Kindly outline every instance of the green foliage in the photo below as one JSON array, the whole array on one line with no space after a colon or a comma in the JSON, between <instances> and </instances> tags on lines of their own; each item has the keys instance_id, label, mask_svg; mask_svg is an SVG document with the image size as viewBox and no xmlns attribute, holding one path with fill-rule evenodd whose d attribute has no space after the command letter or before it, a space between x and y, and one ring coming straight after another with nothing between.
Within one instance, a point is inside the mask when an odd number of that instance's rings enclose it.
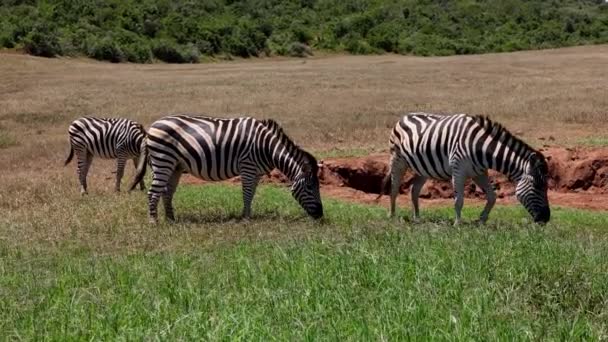
<instances>
[{"instance_id":1,"label":"green foliage","mask_svg":"<svg viewBox=\"0 0 608 342\"><path fill-rule=\"evenodd\" d=\"M91 47L88 52L88 55L93 58L100 60L106 60L115 63L122 62L126 60L125 55L121 48L116 41L108 37L106 37L95 43Z\"/></svg>"},{"instance_id":2,"label":"green foliage","mask_svg":"<svg viewBox=\"0 0 608 342\"><path fill-rule=\"evenodd\" d=\"M200 54L198 49L193 45L184 46L180 46L174 43L169 40L161 40L156 42L152 49L153 55L160 60L164 61L168 63L198 63L200 58Z\"/></svg>"},{"instance_id":3,"label":"green foliage","mask_svg":"<svg viewBox=\"0 0 608 342\"><path fill-rule=\"evenodd\" d=\"M311 48L307 45L303 43L299 42L295 42L290 45L289 50L289 55L293 57L305 57L312 56L313 54Z\"/></svg>"},{"instance_id":4,"label":"green foliage","mask_svg":"<svg viewBox=\"0 0 608 342\"><path fill-rule=\"evenodd\" d=\"M201 1L103 0L92 2L68 0L47 0L43 1L4 1L0 6L0 47L22 47L29 53L48 57L65 54L83 54L110 61L150 62L152 57L169 62L186 63L197 62L201 55L229 55L248 57L272 54L287 55L302 55L292 50L296 41L312 48L363 54L388 52L427 56L512 51L608 42L608 6L600 1L485 0L425 1L401 0L246 0L242 1L226 0Z\"/></svg>"},{"instance_id":5,"label":"green foliage","mask_svg":"<svg viewBox=\"0 0 608 342\"><path fill-rule=\"evenodd\" d=\"M24 50L28 53L36 56L49 57L53 57L62 54L61 47L59 43L59 38L55 30L47 26L38 26L31 30L23 40Z\"/></svg>"}]
</instances>

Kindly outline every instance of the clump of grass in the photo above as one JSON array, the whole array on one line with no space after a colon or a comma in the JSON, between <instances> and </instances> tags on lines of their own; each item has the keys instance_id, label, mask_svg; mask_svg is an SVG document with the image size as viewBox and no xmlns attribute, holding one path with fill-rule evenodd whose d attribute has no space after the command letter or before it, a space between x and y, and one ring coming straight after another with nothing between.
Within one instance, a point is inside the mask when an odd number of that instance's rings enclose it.
<instances>
[{"instance_id":1,"label":"clump of grass","mask_svg":"<svg viewBox=\"0 0 608 342\"><path fill-rule=\"evenodd\" d=\"M365 148L334 148L327 150L323 150L315 153L316 158L333 158L354 157L361 157L377 152L373 149Z\"/></svg>"},{"instance_id":2,"label":"clump of grass","mask_svg":"<svg viewBox=\"0 0 608 342\"><path fill-rule=\"evenodd\" d=\"M587 137L579 139L578 139L576 144L579 145L590 146L599 147L603 147L608 146L608 136L589 136L591 137Z\"/></svg>"},{"instance_id":3,"label":"clump of grass","mask_svg":"<svg viewBox=\"0 0 608 342\"><path fill-rule=\"evenodd\" d=\"M13 137L13 135L3 130L0 130L0 149L2 149L12 147L18 145L18 141Z\"/></svg>"}]
</instances>

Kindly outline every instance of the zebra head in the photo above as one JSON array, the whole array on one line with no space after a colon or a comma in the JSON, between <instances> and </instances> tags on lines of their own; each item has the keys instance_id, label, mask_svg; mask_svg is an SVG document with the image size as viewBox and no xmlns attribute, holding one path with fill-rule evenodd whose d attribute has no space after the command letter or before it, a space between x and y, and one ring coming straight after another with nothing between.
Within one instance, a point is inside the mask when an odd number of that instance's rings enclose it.
<instances>
[{"instance_id":1,"label":"zebra head","mask_svg":"<svg viewBox=\"0 0 608 342\"><path fill-rule=\"evenodd\" d=\"M536 223L546 224L550 219L550 210L547 195L548 165L543 155L538 152L531 152L525 165L526 170L517 184L516 189L516 195L518 199L531 215Z\"/></svg>"},{"instance_id":2,"label":"zebra head","mask_svg":"<svg viewBox=\"0 0 608 342\"><path fill-rule=\"evenodd\" d=\"M319 219L323 217L323 208L319 190L318 167L317 161L313 156L306 152L304 152L304 158L302 158L300 171L296 176L292 184L292 193L294 197L308 214L315 219Z\"/></svg>"}]
</instances>

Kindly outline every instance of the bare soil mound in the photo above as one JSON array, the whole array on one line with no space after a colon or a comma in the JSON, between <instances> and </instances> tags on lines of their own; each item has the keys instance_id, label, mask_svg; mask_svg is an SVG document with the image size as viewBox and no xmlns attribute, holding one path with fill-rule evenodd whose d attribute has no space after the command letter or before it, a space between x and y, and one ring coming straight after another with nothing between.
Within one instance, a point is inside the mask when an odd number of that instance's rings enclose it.
<instances>
[{"instance_id":1,"label":"bare soil mound","mask_svg":"<svg viewBox=\"0 0 608 342\"><path fill-rule=\"evenodd\" d=\"M540 149L548 161L550 173L549 178L549 189L558 192L587 192L597 194L608 194L608 148L596 149L572 149L551 147L551 148ZM388 170L389 155L373 155L368 157L358 158L350 158L328 159L324 160L320 176L323 184L345 186L369 193L379 194L382 180ZM426 184L421 194L421 198L453 198L453 192L451 184L445 181L429 180ZM503 175L491 170L490 174L499 198L514 195L514 185ZM404 176L400 191L402 193L407 193L414 176L409 169ZM466 197L477 197L484 194L469 180L466 189Z\"/></svg>"}]
</instances>

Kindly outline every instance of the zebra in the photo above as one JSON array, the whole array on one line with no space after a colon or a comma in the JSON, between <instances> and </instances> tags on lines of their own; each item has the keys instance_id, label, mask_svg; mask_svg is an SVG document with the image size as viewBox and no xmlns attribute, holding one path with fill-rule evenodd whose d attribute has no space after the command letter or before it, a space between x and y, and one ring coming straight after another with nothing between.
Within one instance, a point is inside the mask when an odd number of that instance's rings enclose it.
<instances>
[{"instance_id":1,"label":"zebra","mask_svg":"<svg viewBox=\"0 0 608 342\"><path fill-rule=\"evenodd\" d=\"M69 126L70 148L69 154L63 166L68 166L76 153L78 161L78 172L81 196L87 194L87 175L94 156L106 159L117 159L115 191L119 193L121 180L123 176L127 159L132 159L136 168L146 133L144 127L137 122L124 118L106 118L82 117L73 121ZM144 191L144 181L140 180L140 189Z\"/></svg>"},{"instance_id":2,"label":"zebra","mask_svg":"<svg viewBox=\"0 0 608 342\"><path fill-rule=\"evenodd\" d=\"M494 169L508 176L511 181L516 183L516 196L536 222L543 224L550 220L550 210L547 195L548 165L543 155L512 134L500 124L485 116L461 114L447 116L424 113L410 113L403 116L395 126L390 137L390 151L391 155L389 171L383 180L379 198L390 189L390 218L395 216L395 204L403 174L409 166L415 173L411 189L414 222L419 220L419 196L421 189L428 178L451 180L455 193L455 226L461 222L461 211L464 201L465 180L469 177L485 192L487 201L478 221L482 224L486 222L496 200L496 195L487 173L488 169Z\"/></svg>"},{"instance_id":3,"label":"zebra","mask_svg":"<svg viewBox=\"0 0 608 342\"><path fill-rule=\"evenodd\" d=\"M242 219L249 219L251 215L251 205L260 177L275 168L279 169L292 183L292 194L307 213L317 220L323 216L323 208L319 190L318 165L314 156L300 148L290 139L277 122L271 119L261 120L250 117L239 117L230 119L187 115L183 114L164 117L153 123L148 132L146 145L142 153L136 175L130 187L131 191L146 173L146 158L151 166L153 179L148 194L148 214L150 223L157 223L157 203L162 195L167 221L175 221L172 200L182 173L188 173L195 177L209 181L225 180L240 175L242 184L243 202Z\"/></svg>"}]
</instances>

